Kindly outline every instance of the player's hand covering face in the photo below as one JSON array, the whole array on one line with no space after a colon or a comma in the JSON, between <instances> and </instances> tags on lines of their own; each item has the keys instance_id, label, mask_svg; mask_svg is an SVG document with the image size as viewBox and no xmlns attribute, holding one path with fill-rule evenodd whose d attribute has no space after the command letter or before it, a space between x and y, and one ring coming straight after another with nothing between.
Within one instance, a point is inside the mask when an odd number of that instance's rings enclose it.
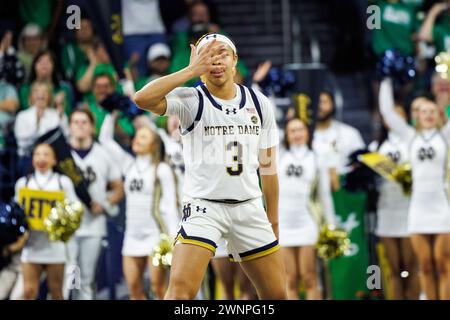
<instances>
[{"instance_id":1,"label":"player's hand covering face","mask_svg":"<svg viewBox=\"0 0 450 320\"><path fill-rule=\"evenodd\" d=\"M191 45L190 67L196 77L202 76L202 80L216 85L220 85L230 79L233 79L237 58L232 49L222 42L220 42L213 40L199 51L198 55L196 52L196 46Z\"/></svg>"}]
</instances>

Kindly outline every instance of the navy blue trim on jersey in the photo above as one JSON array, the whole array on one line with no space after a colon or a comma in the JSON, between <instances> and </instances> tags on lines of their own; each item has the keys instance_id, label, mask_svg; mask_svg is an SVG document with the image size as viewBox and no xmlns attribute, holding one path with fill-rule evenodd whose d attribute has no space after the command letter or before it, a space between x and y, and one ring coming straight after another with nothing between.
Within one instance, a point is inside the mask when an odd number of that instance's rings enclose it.
<instances>
[{"instance_id":1,"label":"navy blue trim on jersey","mask_svg":"<svg viewBox=\"0 0 450 320\"><path fill-rule=\"evenodd\" d=\"M182 132L182 135L184 135L193 130L197 122L200 121L203 111L204 104L204 100L203 96L199 90L197 88L199 99L199 104L197 113L195 118L193 122L187 129Z\"/></svg>"},{"instance_id":2,"label":"navy blue trim on jersey","mask_svg":"<svg viewBox=\"0 0 450 320\"><path fill-rule=\"evenodd\" d=\"M263 126L263 119L261 107L258 98L256 96L255 92L250 88L248 88L252 99L254 103L255 107L260 118L261 124L261 129Z\"/></svg>"},{"instance_id":3,"label":"navy blue trim on jersey","mask_svg":"<svg viewBox=\"0 0 450 320\"><path fill-rule=\"evenodd\" d=\"M222 110L222 106L221 105L217 103L208 90L205 85L202 85L200 86L203 91L214 107L215 107L220 110Z\"/></svg>"},{"instance_id":4,"label":"navy blue trim on jersey","mask_svg":"<svg viewBox=\"0 0 450 320\"><path fill-rule=\"evenodd\" d=\"M205 85L200 85L200 87L203 91L214 107L220 110L222 110L222 106L215 100ZM245 106L246 100L246 96L244 88L242 85L238 85L241 93L241 100L239 105L239 109L241 109Z\"/></svg>"},{"instance_id":5,"label":"navy blue trim on jersey","mask_svg":"<svg viewBox=\"0 0 450 320\"><path fill-rule=\"evenodd\" d=\"M240 89L241 95L241 101L239 107L239 109L241 109L245 106L246 100L246 94L243 86L239 84L238 85Z\"/></svg>"}]
</instances>

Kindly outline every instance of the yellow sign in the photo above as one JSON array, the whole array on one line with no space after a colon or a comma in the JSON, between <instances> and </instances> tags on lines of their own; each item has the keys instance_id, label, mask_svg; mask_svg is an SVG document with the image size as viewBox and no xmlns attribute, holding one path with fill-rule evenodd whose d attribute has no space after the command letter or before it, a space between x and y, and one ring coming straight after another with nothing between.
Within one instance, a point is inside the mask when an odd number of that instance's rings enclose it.
<instances>
[{"instance_id":1,"label":"yellow sign","mask_svg":"<svg viewBox=\"0 0 450 320\"><path fill-rule=\"evenodd\" d=\"M410 195L412 188L412 171L411 164L409 163L396 164L391 158L379 153L376 152L372 153L367 153L359 156L359 160L365 164L370 168L388 180L396 182L400 184L405 195Z\"/></svg>"},{"instance_id":2,"label":"yellow sign","mask_svg":"<svg viewBox=\"0 0 450 320\"><path fill-rule=\"evenodd\" d=\"M361 161L373 170L379 174L383 177L387 179L395 182L395 178L394 173L397 168L397 164L389 157L379 153L375 152L371 153L367 153L360 156L360 161Z\"/></svg>"},{"instance_id":3,"label":"yellow sign","mask_svg":"<svg viewBox=\"0 0 450 320\"><path fill-rule=\"evenodd\" d=\"M34 189L25 188L21 188L19 191L18 200L21 205L23 205L29 226L33 230L44 231L44 221L56 201L64 201L65 196L63 191L46 191Z\"/></svg>"}]
</instances>

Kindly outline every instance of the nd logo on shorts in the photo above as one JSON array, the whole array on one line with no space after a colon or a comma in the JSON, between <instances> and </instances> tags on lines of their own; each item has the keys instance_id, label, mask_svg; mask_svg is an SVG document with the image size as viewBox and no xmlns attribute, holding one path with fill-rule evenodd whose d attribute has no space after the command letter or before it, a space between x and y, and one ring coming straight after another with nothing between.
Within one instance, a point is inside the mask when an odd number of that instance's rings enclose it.
<instances>
[{"instance_id":1,"label":"nd logo on shorts","mask_svg":"<svg viewBox=\"0 0 450 320\"><path fill-rule=\"evenodd\" d=\"M183 207L183 214L182 221L186 221L191 215L193 209L194 207L195 212L204 213L206 213L206 209L205 207L201 207L197 205L191 207L191 203L185 203Z\"/></svg>"}]
</instances>

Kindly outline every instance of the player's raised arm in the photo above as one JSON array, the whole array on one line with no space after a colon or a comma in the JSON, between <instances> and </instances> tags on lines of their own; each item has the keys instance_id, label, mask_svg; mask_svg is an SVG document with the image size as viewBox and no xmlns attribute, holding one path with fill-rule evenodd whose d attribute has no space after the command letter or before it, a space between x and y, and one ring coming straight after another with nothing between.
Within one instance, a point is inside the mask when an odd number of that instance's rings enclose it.
<instances>
[{"instance_id":1,"label":"player's raised arm","mask_svg":"<svg viewBox=\"0 0 450 320\"><path fill-rule=\"evenodd\" d=\"M150 82L135 94L133 98L134 102L142 109L150 111L156 114L161 115L166 112L167 104L165 96L173 90L192 78L200 77L202 75L213 71L220 68L220 66L216 66L215 63L226 56L226 52L221 54L217 54L226 47L225 45L214 40L207 45L198 53L196 51L196 47L191 44L191 53L189 66L177 72L154 80Z\"/></svg>"}]
</instances>

